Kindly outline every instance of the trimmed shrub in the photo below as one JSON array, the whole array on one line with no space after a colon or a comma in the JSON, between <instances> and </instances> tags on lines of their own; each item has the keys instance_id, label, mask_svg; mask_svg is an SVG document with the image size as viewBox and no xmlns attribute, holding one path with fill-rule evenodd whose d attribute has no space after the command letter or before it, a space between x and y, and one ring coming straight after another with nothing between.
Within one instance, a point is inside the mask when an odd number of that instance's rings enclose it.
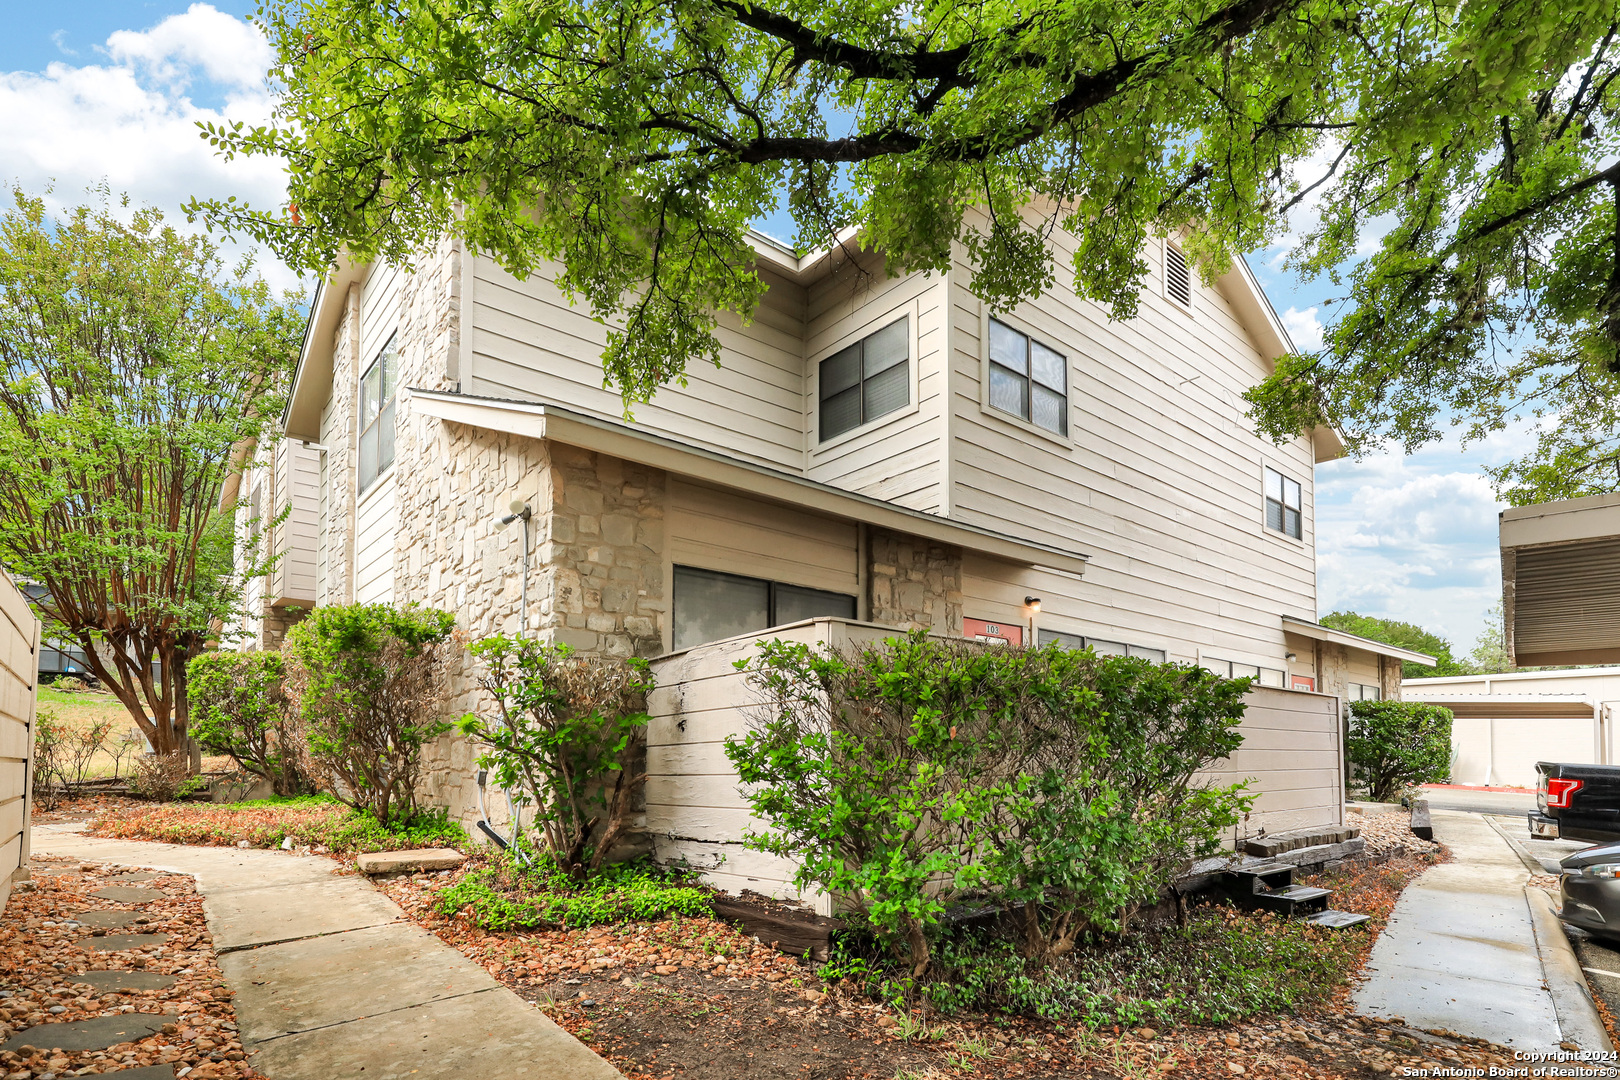
<instances>
[{"instance_id":1,"label":"trimmed shrub","mask_svg":"<svg viewBox=\"0 0 1620 1080\"><path fill-rule=\"evenodd\" d=\"M34 724L34 744L31 783L35 798L48 810L55 808L58 797L66 788L65 761L69 752L70 729L51 709L37 708Z\"/></svg>"},{"instance_id":2,"label":"trimmed shrub","mask_svg":"<svg viewBox=\"0 0 1620 1080\"><path fill-rule=\"evenodd\" d=\"M239 767L270 782L277 796L296 796L312 790L302 760L304 756L297 728L296 709L284 689L285 661L280 652L256 651L252 652L213 652L197 656L188 664L187 675L191 713L189 731L208 751L230 755Z\"/></svg>"},{"instance_id":3,"label":"trimmed shrub","mask_svg":"<svg viewBox=\"0 0 1620 1080\"><path fill-rule=\"evenodd\" d=\"M486 667L479 685L493 697L495 712L489 718L469 713L459 722L459 729L488 747L478 764L494 770L497 784L513 793L516 802L534 809L533 828L541 847L565 871L581 878L600 867L612 846L629 826L634 794L646 780L640 764L645 747L646 698L654 683L646 660L576 656L568 645L547 645L525 638L496 636L473 645L471 651Z\"/></svg>"},{"instance_id":4,"label":"trimmed shrub","mask_svg":"<svg viewBox=\"0 0 1620 1080\"><path fill-rule=\"evenodd\" d=\"M413 605L401 608L379 604L320 607L292 628L286 641L288 691L297 701L314 777L350 807L368 812L380 823L389 827L413 817L417 811L415 796L424 744L451 728L443 719L454 618L450 613Z\"/></svg>"},{"instance_id":5,"label":"trimmed shrub","mask_svg":"<svg viewBox=\"0 0 1620 1080\"><path fill-rule=\"evenodd\" d=\"M1406 787L1449 780L1452 751L1451 739L1453 714L1443 707L1420 702L1362 700L1351 703L1346 752L1356 777L1365 784L1373 801L1394 801Z\"/></svg>"},{"instance_id":6,"label":"trimmed shrub","mask_svg":"<svg viewBox=\"0 0 1620 1080\"><path fill-rule=\"evenodd\" d=\"M839 655L782 640L764 643L756 659L740 663L762 701L745 736L727 739L727 753L743 781L750 806L768 827L747 837L749 845L796 861L800 888L820 887L854 910L922 976L930 964L930 934L949 903L970 892L1002 904L1019 926L1023 955L1037 963L1065 953L1085 930L1120 930L1138 905L1152 900L1192 858L1211 851L1250 803L1241 785L1218 787L1194 775L1237 748L1247 680L1225 680L1201 669L1062 649L1019 650L936 640L919 633Z\"/></svg>"}]
</instances>

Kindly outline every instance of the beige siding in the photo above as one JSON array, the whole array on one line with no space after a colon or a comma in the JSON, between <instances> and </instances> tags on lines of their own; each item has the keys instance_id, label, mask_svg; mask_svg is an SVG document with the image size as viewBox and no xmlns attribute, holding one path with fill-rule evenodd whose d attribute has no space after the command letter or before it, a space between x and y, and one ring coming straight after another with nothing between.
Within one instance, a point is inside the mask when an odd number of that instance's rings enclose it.
<instances>
[{"instance_id":1,"label":"beige siding","mask_svg":"<svg viewBox=\"0 0 1620 1080\"><path fill-rule=\"evenodd\" d=\"M687 385L664 386L650 403L635 407L636 425L694 445L795 472L804 468L804 288L766 275L771 287L751 324L722 313L716 332L723 351L721 368L695 363L687 370ZM623 419L624 406L618 392L604 387L601 359L609 328L591 318L588 307L572 305L553 282L551 271L542 270L521 283L486 258L477 258L474 269L471 374L462 381L465 393L499 398L540 400L612 420Z\"/></svg>"},{"instance_id":2,"label":"beige siding","mask_svg":"<svg viewBox=\"0 0 1620 1080\"><path fill-rule=\"evenodd\" d=\"M319 454L316 563L316 606L341 602L335 568L341 564L341 553L332 552L332 532L330 516L337 513L334 488L343 482L340 464L347 457L333 440L336 434L330 397L322 411L321 422L321 444L329 448L327 453Z\"/></svg>"},{"instance_id":3,"label":"beige siding","mask_svg":"<svg viewBox=\"0 0 1620 1080\"><path fill-rule=\"evenodd\" d=\"M1241 729L1245 742L1223 767L1206 775L1222 784L1251 780L1251 791L1258 794L1251 819L1242 828L1251 834L1263 827L1268 833L1343 824L1343 797L1339 702L1333 696L1261 687L1250 692Z\"/></svg>"},{"instance_id":4,"label":"beige siding","mask_svg":"<svg viewBox=\"0 0 1620 1080\"><path fill-rule=\"evenodd\" d=\"M10 892L13 878L29 859L28 817L31 808L30 775L40 627L16 585L0 570L0 907L4 906Z\"/></svg>"},{"instance_id":5,"label":"beige siding","mask_svg":"<svg viewBox=\"0 0 1620 1080\"><path fill-rule=\"evenodd\" d=\"M811 287L806 370L806 427L810 434L806 474L812 479L926 512L945 513L943 447L946 408L947 296L944 279L918 274L888 279L882 261L874 258L857 268L849 266ZM902 318L908 320L911 336L911 390L909 407L821 445L818 432L819 398L818 370L821 360Z\"/></svg>"},{"instance_id":6,"label":"beige siding","mask_svg":"<svg viewBox=\"0 0 1620 1080\"><path fill-rule=\"evenodd\" d=\"M688 565L854 595L859 593L856 525L718 489L671 478L668 529L671 564Z\"/></svg>"},{"instance_id":7,"label":"beige siding","mask_svg":"<svg viewBox=\"0 0 1620 1080\"><path fill-rule=\"evenodd\" d=\"M361 498L357 511L354 599L356 603L392 603L396 536L399 529L394 472L390 469Z\"/></svg>"},{"instance_id":8,"label":"beige siding","mask_svg":"<svg viewBox=\"0 0 1620 1080\"><path fill-rule=\"evenodd\" d=\"M319 510L321 471L319 452L289 440L279 440L275 453L275 512L278 516L286 509L286 517L275 526L274 547L280 557L271 577L272 600L276 603L310 606L316 598L316 550L319 544Z\"/></svg>"},{"instance_id":9,"label":"beige siding","mask_svg":"<svg viewBox=\"0 0 1620 1080\"><path fill-rule=\"evenodd\" d=\"M1163 300L1157 279L1160 254L1153 250L1154 274L1137 318L1120 324L1061 284L1004 320L1068 356L1070 439L1047 438L991 409L982 400L986 308L969 290L971 271L960 263L952 273L952 514L959 519L1087 553L1092 557L1083 581L1035 571L1015 572L1015 589L996 589L992 580L1007 575L968 571L965 589L972 601L992 607L1026 588L1043 598L1042 624L1054 629L1097 633L1160 647L1189 660L1202 651L1273 667L1283 667L1282 613L1315 618L1312 449L1303 437L1279 448L1249 430L1241 393L1264 376L1269 368L1220 291L1199 285L1192 315ZM1263 528L1262 469L1267 464L1302 482L1304 539L1295 541ZM1066 268L1070 253L1060 242L1055 264Z\"/></svg>"}]
</instances>

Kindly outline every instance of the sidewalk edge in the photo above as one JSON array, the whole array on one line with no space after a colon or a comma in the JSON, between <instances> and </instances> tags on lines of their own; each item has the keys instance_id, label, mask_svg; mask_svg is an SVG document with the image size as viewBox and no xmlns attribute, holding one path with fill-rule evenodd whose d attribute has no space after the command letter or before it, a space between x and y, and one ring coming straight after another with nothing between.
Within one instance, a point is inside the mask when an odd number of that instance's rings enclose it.
<instances>
[{"instance_id":1,"label":"sidewalk edge","mask_svg":"<svg viewBox=\"0 0 1620 1080\"><path fill-rule=\"evenodd\" d=\"M1533 928L1546 984L1550 992L1564 1039L1586 1050L1614 1051L1614 1047L1597 1011L1586 979L1556 911L1550 894L1536 886L1526 886L1524 890L1531 914Z\"/></svg>"}]
</instances>

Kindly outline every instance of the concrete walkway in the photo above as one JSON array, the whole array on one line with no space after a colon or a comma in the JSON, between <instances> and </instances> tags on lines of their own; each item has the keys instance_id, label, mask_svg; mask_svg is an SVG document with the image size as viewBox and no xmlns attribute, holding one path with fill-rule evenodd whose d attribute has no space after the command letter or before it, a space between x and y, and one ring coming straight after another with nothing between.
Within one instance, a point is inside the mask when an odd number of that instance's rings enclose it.
<instances>
[{"instance_id":1,"label":"concrete walkway","mask_svg":"<svg viewBox=\"0 0 1620 1080\"><path fill-rule=\"evenodd\" d=\"M1567 1041L1589 1051L1610 1047L1569 944L1545 897L1527 893L1528 868L1502 836L1477 814L1445 810L1433 811L1434 836L1451 850L1454 861L1428 870L1402 893L1389 923L1374 945L1363 981L1352 1001L1362 1015L1403 1018L1412 1028L1449 1030L1523 1050L1552 1051Z\"/></svg>"},{"instance_id":2,"label":"concrete walkway","mask_svg":"<svg viewBox=\"0 0 1620 1080\"><path fill-rule=\"evenodd\" d=\"M44 826L32 830L35 853L185 873L195 877L222 971L233 992L241 1038L252 1065L271 1080L329 1080L351 1076L374 1080L464 1080L468 1076L524 1080L613 1080L622 1074L467 958L407 920L395 904L360 877L333 875L340 865L329 859L262 850L198 847L103 839L79 835L79 826Z\"/></svg>"}]
</instances>

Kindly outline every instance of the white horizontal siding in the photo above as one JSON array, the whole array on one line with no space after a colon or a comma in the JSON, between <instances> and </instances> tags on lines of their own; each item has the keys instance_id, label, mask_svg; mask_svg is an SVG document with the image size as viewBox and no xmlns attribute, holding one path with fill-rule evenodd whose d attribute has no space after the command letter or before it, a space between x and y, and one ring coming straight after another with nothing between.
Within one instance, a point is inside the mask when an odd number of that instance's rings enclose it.
<instances>
[{"instance_id":1,"label":"white horizontal siding","mask_svg":"<svg viewBox=\"0 0 1620 1080\"><path fill-rule=\"evenodd\" d=\"M858 593L857 530L855 525L735 493L671 478L669 493L668 538L671 563L698 567L853 595Z\"/></svg>"},{"instance_id":2,"label":"white horizontal siding","mask_svg":"<svg viewBox=\"0 0 1620 1080\"><path fill-rule=\"evenodd\" d=\"M355 603L392 603L396 536L399 529L394 472L389 471L362 496L357 510L355 584Z\"/></svg>"}]
</instances>

